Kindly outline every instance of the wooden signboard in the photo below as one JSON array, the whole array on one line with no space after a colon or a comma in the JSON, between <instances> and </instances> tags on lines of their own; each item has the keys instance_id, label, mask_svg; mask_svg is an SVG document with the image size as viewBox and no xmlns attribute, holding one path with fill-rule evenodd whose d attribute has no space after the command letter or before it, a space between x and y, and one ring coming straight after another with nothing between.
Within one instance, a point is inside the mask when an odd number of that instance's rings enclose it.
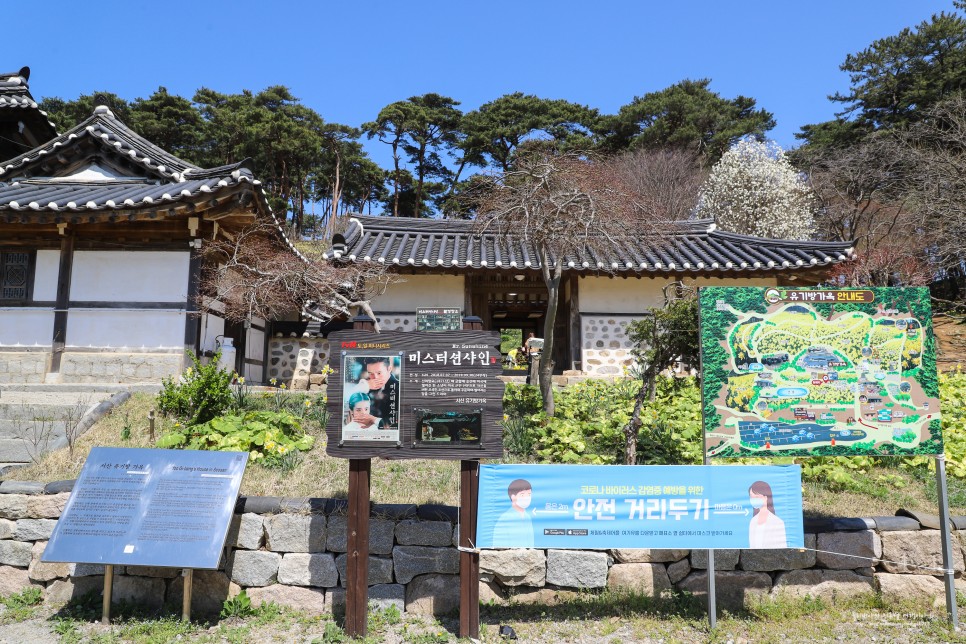
<instances>
[{"instance_id":1,"label":"wooden signboard","mask_svg":"<svg viewBox=\"0 0 966 644\"><path fill-rule=\"evenodd\" d=\"M503 383L496 377L502 373L499 333L479 331L413 332L385 332L377 334L357 329L330 333L330 366L334 372L330 377L328 394L330 417L327 427L327 454L352 459L378 457L386 458L463 459L498 458L502 456L502 411Z\"/></svg>"}]
</instances>

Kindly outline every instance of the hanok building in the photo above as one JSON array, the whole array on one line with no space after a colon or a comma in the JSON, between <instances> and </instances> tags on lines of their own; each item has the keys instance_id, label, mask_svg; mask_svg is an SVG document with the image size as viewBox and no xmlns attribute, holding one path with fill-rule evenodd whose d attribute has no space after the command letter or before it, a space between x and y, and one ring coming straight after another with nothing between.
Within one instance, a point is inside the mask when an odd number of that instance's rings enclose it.
<instances>
[{"instance_id":1,"label":"hanok building","mask_svg":"<svg viewBox=\"0 0 966 644\"><path fill-rule=\"evenodd\" d=\"M158 382L161 377L181 372L186 350L213 351L225 336L234 338L237 351L236 370L257 382L264 378L265 321L257 319L234 326L214 314L195 316L201 267L200 250L205 241L238 230L260 216L271 216L264 193L245 162L204 169L169 154L129 129L105 106L95 107L94 114L61 136L44 128L36 104L17 91L26 85L11 79L12 89L0 82L0 131L20 131L29 147L0 165L0 382ZM8 88L13 90L19 105L31 106L37 114L3 107ZM35 146L38 135L47 139Z\"/></svg>"},{"instance_id":2,"label":"hanok building","mask_svg":"<svg viewBox=\"0 0 966 644\"><path fill-rule=\"evenodd\" d=\"M850 243L774 240L722 232L709 220L680 221L669 242L660 248L650 247L643 238L630 235L618 241L605 258L591 255L564 257L565 275L555 327L554 359L557 371L576 369L592 375L615 375L631 360L631 347L626 334L627 324L646 315L649 308L664 306L668 287L680 281L696 286L805 286L821 282L834 264L846 260L853 253ZM386 329L415 330L417 307L452 307L482 319L484 329L511 330L515 336L543 335L547 299L537 250L509 237L493 233L478 234L470 221L372 217L351 218L347 229L325 256L355 262L374 262L388 266L405 279L372 303L380 325Z\"/></svg>"}]
</instances>

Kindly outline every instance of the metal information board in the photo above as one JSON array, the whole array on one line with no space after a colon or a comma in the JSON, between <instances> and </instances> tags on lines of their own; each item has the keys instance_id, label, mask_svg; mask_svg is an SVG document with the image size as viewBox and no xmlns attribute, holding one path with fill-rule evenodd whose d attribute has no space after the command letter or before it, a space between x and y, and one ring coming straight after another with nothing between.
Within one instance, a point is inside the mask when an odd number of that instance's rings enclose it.
<instances>
[{"instance_id":1,"label":"metal information board","mask_svg":"<svg viewBox=\"0 0 966 644\"><path fill-rule=\"evenodd\" d=\"M462 311L458 308L417 308L417 331L456 331L462 329Z\"/></svg>"},{"instance_id":2,"label":"metal information board","mask_svg":"<svg viewBox=\"0 0 966 644\"><path fill-rule=\"evenodd\" d=\"M44 562L60 562L155 566L204 569L217 569L248 457L248 453L94 447L91 451L42 557Z\"/></svg>"}]
</instances>

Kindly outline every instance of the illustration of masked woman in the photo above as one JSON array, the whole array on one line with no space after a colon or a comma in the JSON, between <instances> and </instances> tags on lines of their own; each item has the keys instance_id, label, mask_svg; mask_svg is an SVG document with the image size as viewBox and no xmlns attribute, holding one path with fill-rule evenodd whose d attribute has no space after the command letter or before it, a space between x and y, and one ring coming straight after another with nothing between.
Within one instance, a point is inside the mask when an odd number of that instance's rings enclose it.
<instances>
[{"instance_id":1,"label":"illustration of masked woman","mask_svg":"<svg viewBox=\"0 0 966 644\"><path fill-rule=\"evenodd\" d=\"M749 489L749 497L754 513L749 526L749 534L750 548L754 549L773 548L787 548L787 542L784 522L776 515L771 487L766 481L756 481Z\"/></svg>"}]
</instances>

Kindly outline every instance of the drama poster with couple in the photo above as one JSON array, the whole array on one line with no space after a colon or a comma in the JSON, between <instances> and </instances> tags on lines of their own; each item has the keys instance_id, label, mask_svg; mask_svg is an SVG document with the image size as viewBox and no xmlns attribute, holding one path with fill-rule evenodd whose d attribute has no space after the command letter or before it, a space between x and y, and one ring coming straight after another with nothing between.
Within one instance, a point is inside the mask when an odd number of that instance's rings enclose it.
<instances>
[{"instance_id":1,"label":"drama poster with couple","mask_svg":"<svg viewBox=\"0 0 966 644\"><path fill-rule=\"evenodd\" d=\"M343 356L343 402L342 441L395 442L400 441L399 421L401 396L400 385L402 378L399 354L384 355Z\"/></svg>"}]
</instances>

